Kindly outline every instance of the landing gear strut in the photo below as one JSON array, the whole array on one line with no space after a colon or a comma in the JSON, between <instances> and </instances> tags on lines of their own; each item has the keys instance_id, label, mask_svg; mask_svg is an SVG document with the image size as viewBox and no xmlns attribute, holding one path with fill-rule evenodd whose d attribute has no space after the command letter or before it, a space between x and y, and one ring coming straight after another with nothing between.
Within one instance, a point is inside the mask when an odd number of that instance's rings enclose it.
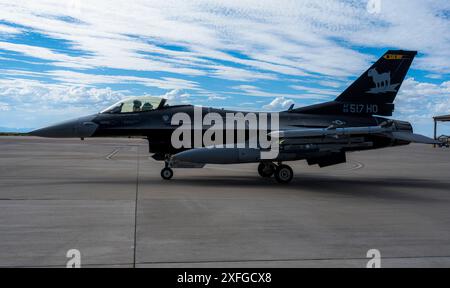
<instances>
[{"instance_id":1,"label":"landing gear strut","mask_svg":"<svg viewBox=\"0 0 450 288\"><path fill-rule=\"evenodd\" d=\"M171 168L170 155L168 155L166 156L165 165L165 169L164 167L161 171L161 177L165 180L169 180L173 177L174 173L172 169Z\"/></svg>"}]
</instances>

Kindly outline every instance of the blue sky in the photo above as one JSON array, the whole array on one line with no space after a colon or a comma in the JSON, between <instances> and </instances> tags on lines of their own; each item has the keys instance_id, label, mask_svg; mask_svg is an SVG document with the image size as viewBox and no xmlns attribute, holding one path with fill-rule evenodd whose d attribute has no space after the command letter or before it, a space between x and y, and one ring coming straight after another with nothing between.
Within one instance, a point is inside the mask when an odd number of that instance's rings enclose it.
<instances>
[{"instance_id":1,"label":"blue sky","mask_svg":"<svg viewBox=\"0 0 450 288\"><path fill-rule=\"evenodd\" d=\"M199 105L247 110L280 111L294 103L301 106L332 100L342 91L374 61L388 49L416 50L420 52L398 96L394 118L411 121L419 132L431 135L432 115L450 114L450 2L446 0L385 1L369 0L354 1L308 0L247 1L243 0L213 1L110 1L6 1L0 0L0 113L0 130L35 128L70 118L96 112L124 97L134 95L163 95L177 102L187 102ZM441 132L450 134L450 125L443 125Z\"/></svg>"}]
</instances>

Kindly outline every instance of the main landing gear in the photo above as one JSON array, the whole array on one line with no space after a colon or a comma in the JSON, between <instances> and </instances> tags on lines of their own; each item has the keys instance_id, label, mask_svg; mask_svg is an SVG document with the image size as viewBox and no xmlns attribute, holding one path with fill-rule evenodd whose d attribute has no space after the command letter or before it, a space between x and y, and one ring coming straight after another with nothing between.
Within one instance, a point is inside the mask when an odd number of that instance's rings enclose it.
<instances>
[{"instance_id":1,"label":"main landing gear","mask_svg":"<svg viewBox=\"0 0 450 288\"><path fill-rule=\"evenodd\" d=\"M260 176L264 178L268 178L272 177L275 173L277 167L276 164L272 163L268 162L270 163L260 163L258 167L258 172Z\"/></svg>"},{"instance_id":2,"label":"main landing gear","mask_svg":"<svg viewBox=\"0 0 450 288\"><path fill-rule=\"evenodd\" d=\"M277 165L273 163L269 162L263 162L259 164L258 168L258 172L261 177L265 178L269 178L273 176L275 176L276 181L280 183L285 184L291 182L294 176L292 168L290 166L281 164Z\"/></svg>"}]
</instances>

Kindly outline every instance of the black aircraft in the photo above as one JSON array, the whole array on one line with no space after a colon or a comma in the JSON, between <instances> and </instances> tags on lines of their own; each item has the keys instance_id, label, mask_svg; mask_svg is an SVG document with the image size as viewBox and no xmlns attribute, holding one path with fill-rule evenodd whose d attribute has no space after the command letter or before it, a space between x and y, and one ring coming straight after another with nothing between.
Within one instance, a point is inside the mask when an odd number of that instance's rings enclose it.
<instances>
[{"instance_id":1,"label":"black aircraft","mask_svg":"<svg viewBox=\"0 0 450 288\"><path fill-rule=\"evenodd\" d=\"M83 139L89 137L139 136L148 139L149 151L154 159L165 162L165 166L161 173L162 178L167 180L173 177L173 168L197 168L213 164L259 163L258 172L263 177L275 177L279 183L289 183L293 177L293 170L282 162L306 159L309 165L330 166L346 162L346 153L350 152L405 145L412 143L437 144L433 139L413 133L412 125L406 121L393 120L381 116L392 116L394 109L394 100L417 52L413 51L388 51L340 95L333 101L296 109L292 106L289 110L278 113L279 125L275 128L270 126L267 132L268 137L276 139L279 152L274 159L262 159L261 152L265 149L256 147L241 147L215 146L190 148L186 147L174 147L171 140L172 135L184 122L172 123L172 117L178 113L184 113L195 119L195 111L200 109L202 117L209 113L218 113L225 123L229 114L239 112L205 107L200 108L190 105L169 105L166 99L154 97L142 97L125 99L99 113L30 132L29 134L44 137L75 137ZM212 125L203 125L191 129L201 131L200 138ZM250 133L246 131L245 141L249 141ZM245 117L250 112L240 112ZM233 133L237 133L238 128L234 127ZM256 113L257 117L262 117L260 113Z\"/></svg>"}]
</instances>

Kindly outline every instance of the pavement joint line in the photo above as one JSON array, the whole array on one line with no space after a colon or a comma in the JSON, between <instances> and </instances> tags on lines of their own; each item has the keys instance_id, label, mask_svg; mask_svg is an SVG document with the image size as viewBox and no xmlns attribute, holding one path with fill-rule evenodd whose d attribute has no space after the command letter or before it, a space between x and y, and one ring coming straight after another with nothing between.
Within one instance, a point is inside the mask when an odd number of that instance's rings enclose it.
<instances>
[{"instance_id":1,"label":"pavement joint line","mask_svg":"<svg viewBox=\"0 0 450 288\"><path fill-rule=\"evenodd\" d=\"M168 264L197 264L220 263L252 263L275 262L298 262L321 261L347 261L370 260L370 258L358 257L353 258L320 258L286 259L254 259L232 260L210 260L188 261L147 261L132 263L128 263L124 262L120 263L91 263L82 265L81 267L98 266L114 266L137 265ZM450 256L401 256L399 257L382 257L381 261L386 260L396 260L419 259L439 259L450 258ZM22 266L18 265L9 266L5 265L0 265L0 268L31 267L29 268L61 267L65 267L65 264L54 264L52 265L26 265Z\"/></svg>"},{"instance_id":2,"label":"pavement joint line","mask_svg":"<svg viewBox=\"0 0 450 288\"><path fill-rule=\"evenodd\" d=\"M185 264L220 263L241 263L264 262L297 262L320 261L340 261L363 260L370 260L370 258L359 257L351 258L337 258L330 257L332 258L310 258L288 259L254 259L232 260L218 260L180 261L147 261L136 263L137 264L180 264L187 263ZM404 259L415 259L450 258L450 256L402 256L400 257L382 257L381 260L385 259L389 260Z\"/></svg>"},{"instance_id":3,"label":"pavement joint line","mask_svg":"<svg viewBox=\"0 0 450 288\"><path fill-rule=\"evenodd\" d=\"M134 237L133 242L134 240L133 249L133 268L137 267L136 266L136 260L137 240L137 223L138 217L137 219L138 207L138 203L139 183L140 163L140 151L138 146L136 149L136 182L135 186L136 186L135 191L135 195L134 216Z\"/></svg>"}]
</instances>

